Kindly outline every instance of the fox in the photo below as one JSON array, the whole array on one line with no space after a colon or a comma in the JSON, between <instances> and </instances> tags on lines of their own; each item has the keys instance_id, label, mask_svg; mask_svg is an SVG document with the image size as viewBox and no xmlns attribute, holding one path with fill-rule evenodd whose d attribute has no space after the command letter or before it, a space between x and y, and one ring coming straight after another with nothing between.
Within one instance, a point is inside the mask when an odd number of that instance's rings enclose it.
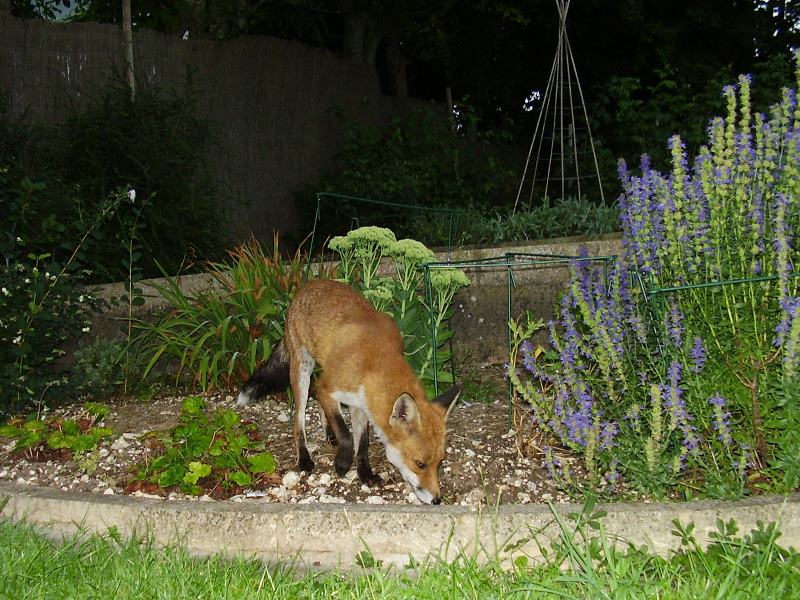
<instances>
[{"instance_id":1,"label":"fox","mask_svg":"<svg viewBox=\"0 0 800 600\"><path fill-rule=\"evenodd\" d=\"M372 471L368 455L370 428L383 445L387 457L423 503L439 505L442 500L438 471L445 456L446 421L461 392L457 385L429 401L423 386L405 358L400 329L391 316L374 308L370 302L349 285L332 280L311 280L301 286L288 308L283 337L266 363L255 371L239 390L237 405L244 406L268 394L283 391L290 385L294 401L293 437L299 471L312 472L315 465L307 446L306 413L312 376L317 366L315 393L326 437L337 448L334 463L336 473L343 477L353 465L354 449L359 480L371 488L382 485L382 479ZM349 408L352 436L343 417L342 406Z\"/></svg>"}]
</instances>

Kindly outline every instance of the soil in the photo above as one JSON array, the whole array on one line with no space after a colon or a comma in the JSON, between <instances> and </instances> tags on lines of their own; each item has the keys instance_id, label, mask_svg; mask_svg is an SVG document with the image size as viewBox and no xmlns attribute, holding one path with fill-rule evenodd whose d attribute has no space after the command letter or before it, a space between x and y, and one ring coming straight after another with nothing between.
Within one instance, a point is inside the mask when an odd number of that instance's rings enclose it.
<instances>
[{"instance_id":1,"label":"soil","mask_svg":"<svg viewBox=\"0 0 800 600\"><path fill-rule=\"evenodd\" d=\"M158 496L173 499L188 498L180 492L137 483L134 478L135 466L158 455L159 445L153 443L153 432L168 430L178 423L183 396L167 395L146 401L119 399L103 402L111 408L104 424L114 429L115 435L99 444L97 451L74 461L67 451L16 452L12 440L0 437L0 480L110 495ZM206 397L207 411L222 406L236 409L243 419L257 424L260 434L277 461L278 471L254 489L218 489L200 498L205 500L256 501L295 503L332 503L415 504L419 501L394 467L387 461L382 445L374 437L369 448L373 470L385 480L380 488L368 488L360 483L354 470L339 478L333 468L334 449L325 440L316 410L308 410L308 443L317 468L310 474L296 472L290 417L291 408L283 397L271 397L245 408L237 408L232 394L216 394ZM467 505L521 504L568 501L567 496L558 491L543 466L541 454L527 443L524 456L515 429L510 427L506 403L503 399L490 403L461 401L454 409L448 423L448 447L442 475L443 504ZM55 416L74 418L81 413L81 402L52 411Z\"/></svg>"}]
</instances>

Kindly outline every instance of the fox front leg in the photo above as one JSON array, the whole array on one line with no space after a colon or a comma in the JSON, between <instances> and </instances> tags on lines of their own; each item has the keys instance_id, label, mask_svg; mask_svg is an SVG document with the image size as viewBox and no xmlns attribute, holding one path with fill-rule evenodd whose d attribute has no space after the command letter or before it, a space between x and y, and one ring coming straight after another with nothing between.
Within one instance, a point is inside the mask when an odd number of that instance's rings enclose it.
<instances>
[{"instance_id":1,"label":"fox front leg","mask_svg":"<svg viewBox=\"0 0 800 600\"><path fill-rule=\"evenodd\" d=\"M383 483L381 477L373 473L369 460L368 452L369 444L369 422L366 413L362 410L355 407L351 407L350 412L353 434L353 438L356 451L357 471L360 481L369 487L380 487Z\"/></svg>"}]
</instances>

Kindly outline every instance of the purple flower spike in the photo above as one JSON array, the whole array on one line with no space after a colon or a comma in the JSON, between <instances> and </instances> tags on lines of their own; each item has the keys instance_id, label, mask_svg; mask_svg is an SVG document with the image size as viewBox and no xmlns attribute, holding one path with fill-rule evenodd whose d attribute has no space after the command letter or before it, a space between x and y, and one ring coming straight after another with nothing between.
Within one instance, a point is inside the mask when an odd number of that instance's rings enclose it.
<instances>
[{"instance_id":1,"label":"purple flower spike","mask_svg":"<svg viewBox=\"0 0 800 600\"><path fill-rule=\"evenodd\" d=\"M705 363L707 359L707 353L702 339L698 335L694 340L693 346L690 352L690 355L693 361L691 371L695 373L700 373L703 369Z\"/></svg>"}]
</instances>

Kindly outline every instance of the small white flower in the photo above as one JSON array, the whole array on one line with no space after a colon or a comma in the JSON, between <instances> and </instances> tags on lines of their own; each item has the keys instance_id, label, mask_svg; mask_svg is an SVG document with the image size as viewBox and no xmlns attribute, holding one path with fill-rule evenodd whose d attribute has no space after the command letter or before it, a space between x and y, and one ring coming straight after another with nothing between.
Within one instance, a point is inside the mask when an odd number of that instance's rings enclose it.
<instances>
[{"instance_id":1,"label":"small white flower","mask_svg":"<svg viewBox=\"0 0 800 600\"><path fill-rule=\"evenodd\" d=\"M20 335L18 335L12 339L12 343L15 345L20 345L22 341L22 336Z\"/></svg>"},{"instance_id":2,"label":"small white flower","mask_svg":"<svg viewBox=\"0 0 800 600\"><path fill-rule=\"evenodd\" d=\"M135 202L136 196L136 190L134 189L130 189L127 193L128 198L131 202Z\"/></svg>"},{"instance_id":3,"label":"small white flower","mask_svg":"<svg viewBox=\"0 0 800 600\"><path fill-rule=\"evenodd\" d=\"M79 295L78 300L79 303L83 303L85 300L85 296L83 295Z\"/></svg>"},{"instance_id":4,"label":"small white flower","mask_svg":"<svg viewBox=\"0 0 800 600\"><path fill-rule=\"evenodd\" d=\"M28 278L25 278L24 281L25 284L28 284L32 281Z\"/></svg>"},{"instance_id":5,"label":"small white flower","mask_svg":"<svg viewBox=\"0 0 800 600\"><path fill-rule=\"evenodd\" d=\"M90 327L86 326L87 327L83 327L81 331L84 333L88 333L90 331Z\"/></svg>"},{"instance_id":6,"label":"small white flower","mask_svg":"<svg viewBox=\"0 0 800 600\"><path fill-rule=\"evenodd\" d=\"M16 240L17 243L22 243L23 241L21 237L17 237Z\"/></svg>"},{"instance_id":7,"label":"small white flower","mask_svg":"<svg viewBox=\"0 0 800 600\"><path fill-rule=\"evenodd\" d=\"M8 296L6 297L11 296L11 293L7 288L3 287L2 290L3 295Z\"/></svg>"}]
</instances>

